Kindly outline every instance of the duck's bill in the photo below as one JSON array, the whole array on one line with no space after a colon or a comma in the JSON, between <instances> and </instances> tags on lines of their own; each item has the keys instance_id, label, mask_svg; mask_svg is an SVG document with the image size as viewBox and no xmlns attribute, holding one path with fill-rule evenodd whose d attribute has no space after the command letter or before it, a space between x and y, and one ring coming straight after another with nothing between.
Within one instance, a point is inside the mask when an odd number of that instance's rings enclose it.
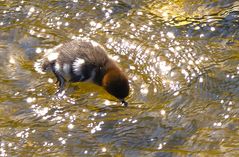
<instances>
[{"instance_id":1,"label":"duck's bill","mask_svg":"<svg viewBox=\"0 0 239 157\"><path fill-rule=\"evenodd\" d=\"M127 107L128 105L128 103L123 99L119 99L124 106Z\"/></svg>"}]
</instances>

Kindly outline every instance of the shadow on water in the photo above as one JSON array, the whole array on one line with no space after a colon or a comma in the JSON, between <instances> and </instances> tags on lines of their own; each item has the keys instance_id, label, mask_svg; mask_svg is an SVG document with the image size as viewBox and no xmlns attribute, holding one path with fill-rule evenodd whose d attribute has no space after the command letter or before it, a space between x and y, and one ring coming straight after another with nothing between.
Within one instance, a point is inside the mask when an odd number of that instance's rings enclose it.
<instances>
[{"instance_id":1,"label":"shadow on water","mask_svg":"<svg viewBox=\"0 0 239 157\"><path fill-rule=\"evenodd\" d=\"M238 52L239 40L239 4L237 0L227 0L207 1L201 0L193 1L183 0L179 1L131 0L108 1L110 0L66 1L11 1L5 0L0 2L0 138L0 156L145 156L238 156L238 140L239 57ZM100 43L127 73L130 80L131 92L128 98L129 108L122 107L119 102L109 95L100 87L85 83L69 84L65 95L60 100L53 96L57 88L52 74L40 74L34 66L35 62L49 49L68 40L87 37Z\"/></svg>"}]
</instances>

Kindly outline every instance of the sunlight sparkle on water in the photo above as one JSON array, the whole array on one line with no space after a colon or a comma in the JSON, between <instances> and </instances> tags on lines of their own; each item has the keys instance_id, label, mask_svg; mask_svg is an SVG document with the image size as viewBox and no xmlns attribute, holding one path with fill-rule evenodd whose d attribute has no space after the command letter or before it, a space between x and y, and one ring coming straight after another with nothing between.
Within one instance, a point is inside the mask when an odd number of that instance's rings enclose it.
<instances>
[{"instance_id":1,"label":"sunlight sparkle on water","mask_svg":"<svg viewBox=\"0 0 239 157\"><path fill-rule=\"evenodd\" d=\"M65 24L65 26L69 26L69 22L65 22L64 26Z\"/></svg>"},{"instance_id":2,"label":"sunlight sparkle on water","mask_svg":"<svg viewBox=\"0 0 239 157\"><path fill-rule=\"evenodd\" d=\"M141 15L139 16L143 15L143 12L139 11L138 10L137 15Z\"/></svg>"},{"instance_id":3,"label":"sunlight sparkle on water","mask_svg":"<svg viewBox=\"0 0 239 157\"><path fill-rule=\"evenodd\" d=\"M25 139L28 138L30 133L29 132L30 129L28 128L16 134L16 137L23 138Z\"/></svg>"},{"instance_id":4,"label":"sunlight sparkle on water","mask_svg":"<svg viewBox=\"0 0 239 157\"><path fill-rule=\"evenodd\" d=\"M28 97L26 100L27 103L31 103L36 101L36 98L34 97Z\"/></svg>"},{"instance_id":5,"label":"sunlight sparkle on water","mask_svg":"<svg viewBox=\"0 0 239 157\"><path fill-rule=\"evenodd\" d=\"M48 113L49 109L48 107L41 107L37 105L32 105L31 107L37 116L44 116Z\"/></svg>"},{"instance_id":6,"label":"sunlight sparkle on water","mask_svg":"<svg viewBox=\"0 0 239 157\"><path fill-rule=\"evenodd\" d=\"M177 91L172 95L176 96L179 95L179 91Z\"/></svg>"},{"instance_id":7,"label":"sunlight sparkle on water","mask_svg":"<svg viewBox=\"0 0 239 157\"><path fill-rule=\"evenodd\" d=\"M164 116L166 113L166 111L165 110L161 110L160 113L160 114Z\"/></svg>"},{"instance_id":8,"label":"sunlight sparkle on water","mask_svg":"<svg viewBox=\"0 0 239 157\"><path fill-rule=\"evenodd\" d=\"M170 70L171 72L171 66L166 64L166 63L167 62L163 61L161 62L160 63L160 69L163 75L164 74L165 75L169 73Z\"/></svg>"},{"instance_id":9,"label":"sunlight sparkle on water","mask_svg":"<svg viewBox=\"0 0 239 157\"><path fill-rule=\"evenodd\" d=\"M203 82L203 78L201 76L199 79L200 84L201 83Z\"/></svg>"},{"instance_id":10,"label":"sunlight sparkle on water","mask_svg":"<svg viewBox=\"0 0 239 157\"><path fill-rule=\"evenodd\" d=\"M16 60L12 57L14 56L10 56L9 61L10 64L16 64Z\"/></svg>"},{"instance_id":11,"label":"sunlight sparkle on water","mask_svg":"<svg viewBox=\"0 0 239 157\"><path fill-rule=\"evenodd\" d=\"M111 105L111 102L109 100L105 100L104 104L107 106Z\"/></svg>"},{"instance_id":12,"label":"sunlight sparkle on water","mask_svg":"<svg viewBox=\"0 0 239 157\"><path fill-rule=\"evenodd\" d=\"M102 152L106 152L107 150L104 146L102 149Z\"/></svg>"},{"instance_id":13,"label":"sunlight sparkle on water","mask_svg":"<svg viewBox=\"0 0 239 157\"><path fill-rule=\"evenodd\" d=\"M139 120L133 120L132 123L135 123Z\"/></svg>"},{"instance_id":14,"label":"sunlight sparkle on water","mask_svg":"<svg viewBox=\"0 0 239 157\"><path fill-rule=\"evenodd\" d=\"M54 83L54 80L52 78L48 78L48 83Z\"/></svg>"},{"instance_id":15,"label":"sunlight sparkle on water","mask_svg":"<svg viewBox=\"0 0 239 157\"><path fill-rule=\"evenodd\" d=\"M19 11L21 10L21 6L19 6L14 10Z\"/></svg>"},{"instance_id":16,"label":"sunlight sparkle on water","mask_svg":"<svg viewBox=\"0 0 239 157\"><path fill-rule=\"evenodd\" d=\"M210 29L211 31L215 31L216 30L215 27L211 27Z\"/></svg>"},{"instance_id":17,"label":"sunlight sparkle on water","mask_svg":"<svg viewBox=\"0 0 239 157\"><path fill-rule=\"evenodd\" d=\"M227 119L229 118L229 115L225 115L224 118Z\"/></svg>"},{"instance_id":18,"label":"sunlight sparkle on water","mask_svg":"<svg viewBox=\"0 0 239 157\"><path fill-rule=\"evenodd\" d=\"M216 122L212 124L214 125L212 126L221 127L222 126L222 122L217 122L219 123Z\"/></svg>"},{"instance_id":19,"label":"sunlight sparkle on water","mask_svg":"<svg viewBox=\"0 0 239 157\"><path fill-rule=\"evenodd\" d=\"M163 144L160 143L157 149L162 149L163 148Z\"/></svg>"},{"instance_id":20,"label":"sunlight sparkle on water","mask_svg":"<svg viewBox=\"0 0 239 157\"><path fill-rule=\"evenodd\" d=\"M95 126L92 128L90 132L92 133L90 134L93 134L97 131L101 131L103 129L101 128L104 123L104 121L102 121L100 122Z\"/></svg>"},{"instance_id":21,"label":"sunlight sparkle on water","mask_svg":"<svg viewBox=\"0 0 239 157\"><path fill-rule=\"evenodd\" d=\"M66 139L62 138L61 136L58 140L62 143L60 144L64 144L62 145L66 144Z\"/></svg>"},{"instance_id":22,"label":"sunlight sparkle on water","mask_svg":"<svg viewBox=\"0 0 239 157\"><path fill-rule=\"evenodd\" d=\"M146 96L147 95L149 91L147 85L146 84L142 84L141 87L140 91L142 95Z\"/></svg>"},{"instance_id":23,"label":"sunlight sparkle on water","mask_svg":"<svg viewBox=\"0 0 239 157\"><path fill-rule=\"evenodd\" d=\"M42 49L38 47L39 48L36 48L35 52L39 54L40 53L42 52Z\"/></svg>"},{"instance_id":24,"label":"sunlight sparkle on water","mask_svg":"<svg viewBox=\"0 0 239 157\"><path fill-rule=\"evenodd\" d=\"M69 124L67 127L69 128L67 129L73 129L74 127L74 125L73 124Z\"/></svg>"},{"instance_id":25,"label":"sunlight sparkle on water","mask_svg":"<svg viewBox=\"0 0 239 157\"><path fill-rule=\"evenodd\" d=\"M33 7L32 7L29 9L28 16L32 15L33 12L35 12L35 8Z\"/></svg>"},{"instance_id":26,"label":"sunlight sparkle on water","mask_svg":"<svg viewBox=\"0 0 239 157\"><path fill-rule=\"evenodd\" d=\"M167 36L172 39L176 38L175 37L175 36L173 32L167 32Z\"/></svg>"}]
</instances>

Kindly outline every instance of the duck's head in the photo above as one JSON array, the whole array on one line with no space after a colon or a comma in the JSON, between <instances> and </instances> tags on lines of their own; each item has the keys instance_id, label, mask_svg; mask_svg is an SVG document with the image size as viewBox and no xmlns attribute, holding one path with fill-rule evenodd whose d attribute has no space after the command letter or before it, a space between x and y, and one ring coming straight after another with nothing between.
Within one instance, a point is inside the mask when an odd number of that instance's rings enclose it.
<instances>
[{"instance_id":1,"label":"duck's head","mask_svg":"<svg viewBox=\"0 0 239 157\"><path fill-rule=\"evenodd\" d=\"M114 96L122 102L124 106L127 106L128 104L125 100L125 99L129 94L129 84L128 79L123 72L117 69L109 69L104 76L102 81L102 85L106 90L109 93Z\"/></svg>"}]
</instances>

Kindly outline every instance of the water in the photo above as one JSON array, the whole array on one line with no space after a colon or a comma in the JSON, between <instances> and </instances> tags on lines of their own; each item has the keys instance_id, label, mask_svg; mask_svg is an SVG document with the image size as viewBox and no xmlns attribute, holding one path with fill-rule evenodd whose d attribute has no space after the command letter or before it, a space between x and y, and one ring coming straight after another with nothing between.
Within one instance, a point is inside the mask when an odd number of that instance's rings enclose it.
<instances>
[{"instance_id":1,"label":"water","mask_svg":"<svg viewBox=\"0 0 239 157\"><path fill-rule=\"evenodd\" d=\"M106 0L36 1L16 1L0 0L0 7L0 106L0 156L149 156L239 156L238 126L239 99L239 4L237 0L223 0L173 1L145 0L141 1L129 0L116 1ZM87 37L100 43L128 74L130 80L131 92L128 98L129 108L122 107L118 101L109 95L101 88L92 84L82 83L68 85L68 90L63 99L54 99L54 93L57 89L54 76L50 74L43 75L36 71L34 64L44 53L48 49L68 40Z\"/></svg>"}]
</instances>

